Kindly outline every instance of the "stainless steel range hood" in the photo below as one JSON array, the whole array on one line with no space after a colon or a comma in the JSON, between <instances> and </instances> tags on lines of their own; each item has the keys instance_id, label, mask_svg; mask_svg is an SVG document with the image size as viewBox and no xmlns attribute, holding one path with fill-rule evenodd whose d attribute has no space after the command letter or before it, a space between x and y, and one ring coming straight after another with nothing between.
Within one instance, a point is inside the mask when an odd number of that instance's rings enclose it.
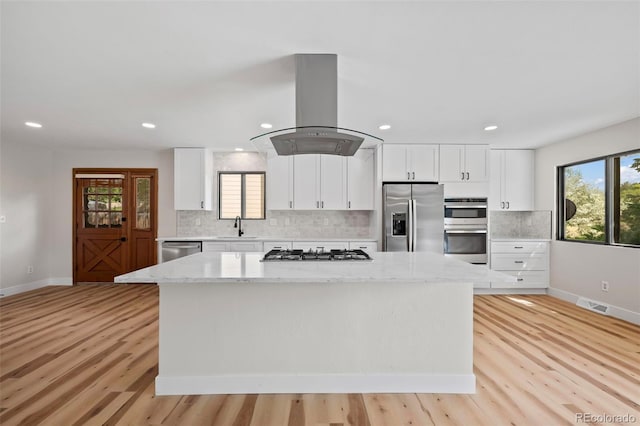
<instances>
[{"instance_id":1,"label":"stainless steel range hood","mask_svg":"<svg viewBox=\"0 0 640 426\"><path fill-rule=\"evenodd\" d=\"M278 155L317 154L327 154L347 156L353 156L365 139L359 135L371 136L355 131L349 131L360 135L345 133L337 125L337 54L295 54L296 74L296 128L284 130L293 130L293 132L272 136L271 141Z\"/></svg>"}]
</instances>

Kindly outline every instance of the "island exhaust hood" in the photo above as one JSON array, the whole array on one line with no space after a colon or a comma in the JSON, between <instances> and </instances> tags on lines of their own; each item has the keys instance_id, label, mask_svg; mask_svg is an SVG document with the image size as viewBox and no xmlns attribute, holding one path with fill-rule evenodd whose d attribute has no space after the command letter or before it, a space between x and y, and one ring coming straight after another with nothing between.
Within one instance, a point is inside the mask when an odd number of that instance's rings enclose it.
<instances>
[{"instance_id":1,"label":"island exhaust hood","mask_svg":"<svg viewBox=\"0 0 640 426\"><path fill-rule=\"evenodd\" d=\"M270 139L278 155L320 154L326 154L346 156L353 156L363 142L365 136L381 141L382 139L362 132L337 127L337 54L295 54L295 60L296 84L295 88L296 104L296 127L274 131L252 138L253 140L262 136L271 135Z\"/></svg>"}]
</instances>

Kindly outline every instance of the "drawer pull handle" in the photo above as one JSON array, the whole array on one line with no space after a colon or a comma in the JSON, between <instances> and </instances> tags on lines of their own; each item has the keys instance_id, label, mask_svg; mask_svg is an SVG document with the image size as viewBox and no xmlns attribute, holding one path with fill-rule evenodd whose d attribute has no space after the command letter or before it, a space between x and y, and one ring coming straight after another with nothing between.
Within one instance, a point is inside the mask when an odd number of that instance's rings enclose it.
<instances>
[{"instance_id":1,"label":"drawer pull handle","mask_svg":"<svg viewBox=\"0 0 640 426\"><path fill-rule=\"evenodd\" d=\"M517 278L518 283L519 282L524 281L524 279L522 278Z\"/></svg>"},{"instance_id":2,"label":"drawer pull handle","mask_svg":"<svg viewBox=\"0 0 640 426\"><path fill-rule=\"evenodd\" d=\"M521 246L514 246L514 249L522 249L525 247Z\"/></svg>"},{"instance_id":3,"label":"drawer pull handle","mask_svg":"<svg viewBox=\"0 0 640 426\"><path fill-rule=\"evenodd\" d=\"M514 263L519 264L523 264L524 262L525 261L518 260L516 261L514 261Z\"/></svg>"}]
</instances>

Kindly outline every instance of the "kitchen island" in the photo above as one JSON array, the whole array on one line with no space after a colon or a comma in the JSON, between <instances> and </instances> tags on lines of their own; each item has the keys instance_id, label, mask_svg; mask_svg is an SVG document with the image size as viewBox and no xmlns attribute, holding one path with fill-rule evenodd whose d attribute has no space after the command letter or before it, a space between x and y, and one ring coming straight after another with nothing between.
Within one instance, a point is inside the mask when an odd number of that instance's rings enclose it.
<instances>
[{"instance_id":1,"label":"kitchen island","mask_svg":"<svg viewBox=\"0 0 640 426\"><path fill-rule=\"evenodd\" d=\"M366 393L371 392L472 393L476 390L473 368L473 281L515 280L509 276L432 253L372 253L373 261L261 262L262 253L228 253L200 253L116 277L115 282L156 282L160 288L159 343L159 373L156 379L156 395L259 393Z\"/></svg>"}]
</instances>

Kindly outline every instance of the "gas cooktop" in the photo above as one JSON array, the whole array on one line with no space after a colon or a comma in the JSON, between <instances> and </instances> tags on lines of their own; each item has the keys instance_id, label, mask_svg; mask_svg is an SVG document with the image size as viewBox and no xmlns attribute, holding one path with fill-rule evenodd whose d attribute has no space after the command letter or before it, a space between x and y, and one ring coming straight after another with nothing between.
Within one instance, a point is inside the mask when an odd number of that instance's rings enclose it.
<instances>
[{"instance_id":1,"label":"gas cooktop","mask_svg":"<svg viewBox=\"0 0 640 426\"><path fill-rule=\"evenodd\" d=\"M326 251L304 251L300 249L287 250L275 249L266 253L262 259L262 261L344 261L373 260L367 253L360 249L347 250L337 249Z\"/></svg>"}]
</instances>

